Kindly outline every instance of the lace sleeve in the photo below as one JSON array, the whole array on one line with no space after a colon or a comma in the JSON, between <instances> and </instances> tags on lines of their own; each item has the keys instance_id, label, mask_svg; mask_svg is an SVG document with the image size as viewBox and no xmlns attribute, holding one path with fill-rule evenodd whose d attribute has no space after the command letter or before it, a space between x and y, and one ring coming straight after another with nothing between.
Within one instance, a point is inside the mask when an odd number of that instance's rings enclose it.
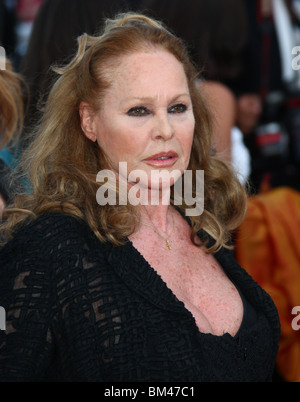
<instances>
[{"instance_id":1,"label":"lace sleeve","mask_svg":"<svg viewBox=\"0 0 300 402\"><path fill-rule=\"evenodd\" d=\"M55 298L51 289L51 283L49 266L51 266L51 258L43 248L46 243L41 241L38 226L32 236L20 236L8 243L0 252L0 305L5 316L5 330L2 325L0 332L0 381L39 380L50 363L52 343L50 324L55 312Z\"/></svg>"},{"instance_id":2,"label":"lace sleeve","mask_svg":"<svg viewBox=\"0 0 300 402\"><path fill-rule=\"evenodd\" d=\"M6 310L6 330L0 330L0 381L84 381L88 380L103 381L103 376L108 374L107 365L111 362L110 351L119 341L120 315L117 299L112 295L115 290L113 273L107 267L105 246L101 245L86 224L78 221L72 217L61 214L49 214L39 218L19 231L12 241L6 244L0 252L0 305Z\"/></svg>"}]
</instances>

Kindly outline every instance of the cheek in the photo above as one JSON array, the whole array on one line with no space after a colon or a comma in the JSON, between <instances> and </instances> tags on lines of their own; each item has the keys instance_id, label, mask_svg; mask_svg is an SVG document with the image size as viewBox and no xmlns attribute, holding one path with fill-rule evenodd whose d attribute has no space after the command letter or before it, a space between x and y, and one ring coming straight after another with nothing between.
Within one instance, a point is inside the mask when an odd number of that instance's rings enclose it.
<instances>
[{"instance_id":1,"label":"cheek","mask_svg":"<svg viewBox=\"0 0 300 402\"><path fill-rule=\"evenodd\" d=\"M113 138L111 137L107 137L107 136L102 134L102 135L97 137L97 141L99 146L106 155L111 158L111 156L115 154L115 149L117 141Z\"/></svg>"},{"instance_id":2,"label":"cheek","mask_svg":"<svg viewBox=\"0 0 300 402\"><path fill-rule=\"evenodd\" d=\"M182 134L180 138L180 140L183 152L184 152L184 155L189 156L191 149L193 141L194 135L194 131L195 125L193 121L189 122L191 123L185 125L185 126L182 130Z\"/></svg>"},{"instance_id":3,"label":"cheek","mask_svg":"<svg viewBox=\"0 0 300 402\"><path fill-rule=\"evenodd\" d=\"M141 142L141 138L128 130L121 127L114 127L112 130L111 126L109 130L102 131L102 135L98 135L98 143L100 147L114 164L115 165L119 162L126 162L130 165L136 155L138 155L145 148L145 144Z\"/></svg>"},{"instance_id":4,"label":"cheek","mask_svg":"<svg viewBox=\"0 0 300 402\"><path fill-rule=\"evenodd\" d=\"M106 124L99 124L97 130L97 140L98 144L107 155L113 155L117 152L120 147L120 137L119 133L120 133L118 126L114 125ZM105 121L106 116L102 117L102 121ZM107 120L108 121L112 120L110 116Z\"/></svg>"}]
</instances>

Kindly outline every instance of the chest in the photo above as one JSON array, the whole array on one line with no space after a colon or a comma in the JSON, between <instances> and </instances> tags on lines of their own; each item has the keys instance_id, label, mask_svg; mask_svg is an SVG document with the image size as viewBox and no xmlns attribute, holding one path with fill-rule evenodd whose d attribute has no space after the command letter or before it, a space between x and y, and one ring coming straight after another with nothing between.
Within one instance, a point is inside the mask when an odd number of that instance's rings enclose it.
<instances>
[{"instance_id":1,"label":"chest","mask_svg":"<svg viewBox=\"0 0 300 402\"><path fill-rule=\"evenodd\" d=\"M152 236L147 236L147 242L141 241L145 237L140 237L132 239L133 244L179 300L183 302L187 310L191 312L200 331L206 333L212 333L217 335L221 335L226 332L234 335L238 330L242 321L243 315L243 303L237 290L215 258L203 249L194 245L186 234L175 235L170 239L171 251L167 248L162 239L152 234Z\"/></svg>"}]
</instances>

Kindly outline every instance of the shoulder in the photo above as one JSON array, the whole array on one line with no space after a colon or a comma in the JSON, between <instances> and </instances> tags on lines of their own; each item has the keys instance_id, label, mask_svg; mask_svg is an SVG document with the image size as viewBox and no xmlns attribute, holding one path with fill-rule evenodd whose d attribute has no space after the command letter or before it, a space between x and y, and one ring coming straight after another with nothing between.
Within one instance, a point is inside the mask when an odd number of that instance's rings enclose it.
<instances>
[{"instance_id":1,"label":"shoulder","mask_svg":"<svg viewBox=\"0 0 300 402\"><path fill-rule=\"evenodd\" d=\"M17 282L21 287L25 277L27 292L35 292L40 286L44 292L56 294L56 287L69 289L72 283L83 283L86 279L86 275L95 275L100 272L104 275L108 271L107 252L107 244L100 242L86 223L72 216L56 213L50 213L41 216L19 229L14 236L0 251L0 292L7 295L9 288L13 294Z\"/></svg>"},{"instance_id":2,"label":"shoulder","mask_svg":"<svg viewBox=\"0 0 300 402\"><path fill-rule=\"evenodd\" d=\"M51 213L47 213L40 215L33 219L31 218L25 219L23 222L15 232L13 236L12 240L18 239L24 239L24 241L32 240L36 237L41 238L46 235L49 237L54 237L66 231L70 231L76 228L76 232L80 233L86 225L84 221L80 219L70 215L63 213L58 213L55 212Z\"/></svg>"},{"instance_id":3,"label":"shoulder","mask_svg":"<svg viewBox=\"0 0 300 402\"><path fill-rule=\"evenodd\" d=\"M0 260L1 264L7 258L10 260L19 258L24 260L25 256L31 260L48 260L49 257L54 258L57 254L61 255L63 251L75 252L79 253L86 245L94 242L97 240L94 234L87 224L82 220L73 216L61 213L48 213L39 216L35 219L24 223L22 227L15 232L13 238L6 243L0 250Z\"/></svg>"}]
</instances>

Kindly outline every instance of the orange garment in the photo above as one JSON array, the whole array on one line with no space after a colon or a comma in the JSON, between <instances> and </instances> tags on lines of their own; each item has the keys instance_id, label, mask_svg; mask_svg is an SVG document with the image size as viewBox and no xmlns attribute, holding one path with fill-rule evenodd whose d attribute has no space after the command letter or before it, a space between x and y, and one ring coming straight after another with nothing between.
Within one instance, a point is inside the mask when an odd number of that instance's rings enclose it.
<instances>
[{"instance_id":1,"label":"orange garment","mask_svg":"<svg viewBox=\"0 0 300 402\"><path fill-rule=\"evenodd\" d=\"M292 325L293 319L297 319L297 315L291 313L294 306L300 306L300 193L291 189L283 187L250 198L246 217L238 231L235 242L235 254L238 261L249 273L271 296L278 310L281 326L281 335L277 360L277 368L283 379L289 382L300 382L300 330L293 329ZM300 325L300 315L298 321Z\"/></svg>"}]
</instances>

